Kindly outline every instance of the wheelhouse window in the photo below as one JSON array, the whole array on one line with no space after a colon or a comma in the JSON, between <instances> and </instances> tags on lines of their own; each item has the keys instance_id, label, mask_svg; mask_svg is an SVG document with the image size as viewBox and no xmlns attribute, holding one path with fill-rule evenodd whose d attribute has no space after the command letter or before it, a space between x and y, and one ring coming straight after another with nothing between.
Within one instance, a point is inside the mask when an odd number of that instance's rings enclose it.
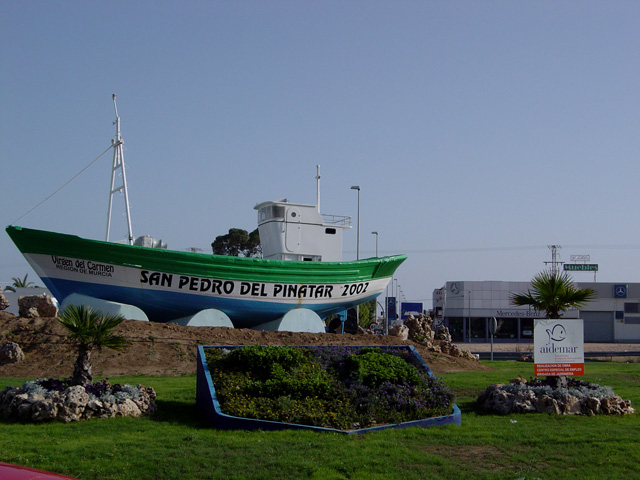
<instances>
[{"instance_id":1,"label":"wheelhouse window","mask_svg":"<svg viewBox=\"0 0 640 480\"><path fill-rule=\"evenodd\" d=\"M285 215L285 210L284 206L274 205L269 205L259 209L258 213L260 222L273 219L284 219Z\"/></svg>"}]
</instances>

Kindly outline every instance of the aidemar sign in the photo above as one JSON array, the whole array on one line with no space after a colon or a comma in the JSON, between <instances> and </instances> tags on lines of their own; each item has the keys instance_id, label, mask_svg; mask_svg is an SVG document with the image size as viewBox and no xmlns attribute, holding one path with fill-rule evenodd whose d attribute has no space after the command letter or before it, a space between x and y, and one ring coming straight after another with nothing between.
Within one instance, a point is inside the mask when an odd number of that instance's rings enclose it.
<instances>
[{"instance_id":1,"label":"aidemar sign","mask_svg":"<svg viewBox=\"0 0 640 480\"><path fill-rule=\"evenodd\" d=\"M534 352L535 376L575 376L584 375L584 352L583 319L535 319L534 324Z\"/></svg>"}]
</instances>

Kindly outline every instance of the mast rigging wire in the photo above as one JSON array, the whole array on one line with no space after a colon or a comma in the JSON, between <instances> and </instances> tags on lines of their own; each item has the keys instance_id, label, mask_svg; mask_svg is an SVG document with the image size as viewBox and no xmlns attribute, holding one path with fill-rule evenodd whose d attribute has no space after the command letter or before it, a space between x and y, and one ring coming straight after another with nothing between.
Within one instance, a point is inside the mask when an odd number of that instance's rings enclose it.
<instances>
[{"instance_id":1,"label":"mast rigging wire","mask_svg":"<svg viewBox=\"0 0 640 480\"><path fill-rule=\"evenodd\" d=\"M77 178L96 162L110 150L116 145L115 143L110 146L96 158L87 165L74 176L63 185L32 208L22 215L13 221L10 225L14 226L13 225L20 220L38 208L47 201L67 186Z\"/></svg>"}]
</instances>

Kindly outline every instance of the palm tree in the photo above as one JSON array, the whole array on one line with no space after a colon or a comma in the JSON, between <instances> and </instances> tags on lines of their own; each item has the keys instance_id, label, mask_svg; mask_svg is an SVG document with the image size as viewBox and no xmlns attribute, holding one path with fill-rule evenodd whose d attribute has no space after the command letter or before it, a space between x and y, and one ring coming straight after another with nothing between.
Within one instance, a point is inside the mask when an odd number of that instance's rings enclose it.
<instances>
[{"instance_id":1,"label":"palm tree","mask_svg":"<svg viewBox=\"0 0 640 480\"><path fill-rule=\"evenodd\" d=\"M75 363L72 381L72 385L84 385L93 382L91 359L91 353L94 348L100 351L105 347L115 350L121 350L130 343L124 336L116 335L113 331L124 319L123 315L104 314L85 305L77 306L69 304L58 317L58 322L69 331L68 337L77 343L78 356Z\"/></svg>"},{"instance_id":2,"label":"palm tree","mask_svg":"<svg viewBox=\"0 0 640 480\"><path fill-rule=\"evenodd\" d=\"M27 275L26 273L23 279L16 277L12 277L13 283L12 285L5 288L5 291L16 292L16 288L37 288L37 286L30 281L27 282L28 273Z\"/></svg>"},{"instance_id":3,"label":"palm tree","mask_svg":"<svg viewBox=\"0 0 640 480\"><path fill-rule=\"evenodd\" d=\"M541 312L546 312L546 318L551 319L557 319L562 317L561 312L571 308L579 308L595 298L595 292L591 289L580 289L575 287L571 278L567 273L552 273L547 271L543 271L535 276L531 282L532 288L526 294L522 293L518 294L512 292L510 300L512 304L518 306L529 306Z\"/></svg>"}]
</instances>

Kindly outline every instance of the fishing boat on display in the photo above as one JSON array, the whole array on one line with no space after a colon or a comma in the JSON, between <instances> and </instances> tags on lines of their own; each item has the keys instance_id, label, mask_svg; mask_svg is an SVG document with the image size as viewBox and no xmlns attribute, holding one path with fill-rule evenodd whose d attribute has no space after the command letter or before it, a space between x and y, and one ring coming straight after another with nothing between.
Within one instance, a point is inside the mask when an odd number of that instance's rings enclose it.
<instances>
[{"instance_id":1,"label":"fishing boat on display","mask_svg":"<svg viewBox=\"0 0 640 480\"><path fill-rule=\"evenodd\" d=\"M407 256L401 255L342 261L342 233L351 227L351 217L320 214L319 166L317 176L317 205L291 203L285 199L260 203L254 207L257 211L262 258L239 257L169 250L165 244L148 236L134 238L131 227L120 124L114 95L116 138L112 141L113 163L106 237L104 241L12 225L5 228L14 243L63 308L69 304L84 304L105 312L124 314L125 318L199 326L220 326L274 330L324 332L326 318L336 314L344 323L347 310L376 298L384 291L396 270ZM114 193L123 193L128 225L127 243L109 242L112 201ZM116 186L116 177L122 178L122 185Z\"/></svg>"}]
</instances>

